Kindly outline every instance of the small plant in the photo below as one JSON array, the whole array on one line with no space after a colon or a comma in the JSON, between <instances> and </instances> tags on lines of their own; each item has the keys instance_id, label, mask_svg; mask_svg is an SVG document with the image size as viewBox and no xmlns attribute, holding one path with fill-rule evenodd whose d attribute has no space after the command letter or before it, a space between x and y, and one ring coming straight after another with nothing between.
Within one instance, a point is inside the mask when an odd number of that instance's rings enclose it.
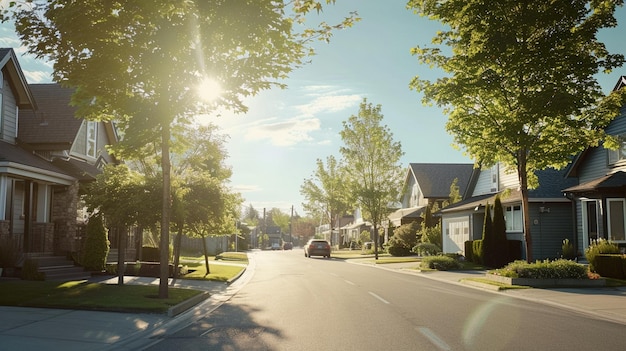
<instances>
[{"instance_id":1,"label":"small plant","mask_svg":"<svg viewBox=\"0 0 626 351\"><path fill-rule=\"evenodd\" d=\"M421 264L420 264L422 268L429 269L434 269L442 271L452 270L461 268L461 264L458 261L451 257L445 256L429 256L422 259Z\"/></svg>"},{"instance_id":2,"label":"small plant","mask_svg":"<svg viewBox=\"0 0 626 351\"><path fill-rule=\"evenodd\" d=\"M562 249L562 258L570 260L575 259L577 256L576 250L569 240L570 239L565 239L563 240Z\"/></svg>"},{"instance_id":3,"label":"small plant","mask_svg":"<svg viewBox=\"0 0 626 351\"><path fill-rule=\"evenodd\" d=\"M595 266L596 262L596 256L600 254L617 254L621 252L617 244L611 242L604 239L593 240L592 242L585 252L585 255L589 263L589 267L590 271L595 272L596 270Z\"/></svg>"},{"instance_id":4,"label":"small plant","mask_svg":"<svg viewBox=\"0 0 626 351\"><path fill-rule=\"evenodd\" d=\"M18 239L10 236L0 236L0 268L13 268L17 266L21 258L21 252L19 243Z\"/></svg>"}]
</instances>

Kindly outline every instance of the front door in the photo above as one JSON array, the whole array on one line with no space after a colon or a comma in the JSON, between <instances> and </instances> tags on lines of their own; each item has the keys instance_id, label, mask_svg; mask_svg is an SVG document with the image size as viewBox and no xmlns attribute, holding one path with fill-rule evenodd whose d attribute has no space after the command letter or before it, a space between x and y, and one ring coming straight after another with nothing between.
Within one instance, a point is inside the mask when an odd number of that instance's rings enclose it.
<instances>
[{"instance_id":1,"label":"front door","mask_svg":"<svg viewBox=\"0 0 626 351\"><path fill-rule=\"evenodd\" d=\"M599 224L600 202L597 200L588 200L583 202L583 220L584 218L583 227L583 241L584 245L583 250L587 249L591 243L599 238L599 231L598 222Z\"/></svg>"}]
</instances>

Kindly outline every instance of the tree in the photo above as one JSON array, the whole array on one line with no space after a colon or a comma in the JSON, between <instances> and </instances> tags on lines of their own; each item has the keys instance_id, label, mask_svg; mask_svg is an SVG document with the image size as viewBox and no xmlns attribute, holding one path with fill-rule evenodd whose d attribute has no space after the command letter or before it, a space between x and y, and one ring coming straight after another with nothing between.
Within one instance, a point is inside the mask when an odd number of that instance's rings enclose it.
<instances>
[{"instance_id":1,"label":"tree","mask_svg":"<svg viewBox=\"0 0 626 351\"><path fill-rule=\"evenodd\" d=\"M415 77L409 86L424 94L425 103L433 102L442 107L449 118L445 129L454 136L455 144L463 146L476 163L488 167L500 162L517 171L522 197L525 242L528 262L532 260L531 228L528 201L528 189L538 186L535 172L549 167L561 168L568 164L572 156L589 146L595 146L605 137L604 128L618 113L623 101L621 92L604 95L595 77L600 70L607 72L624 64L623 55L611 55L597 37L598 30L616 26L615 8L622 5L622 0L605 1L561 0L547 2L510 0L494 2L478 0L411 0L407 5L422 15L441 22L446 27L433 38L434 47L412 49L420 62L442 69L446 75L434 82ZM615 148L615 140L609 139L608 144ZM448 46L451 50L440 47Z\"/></svg>"},{"instance_id":2,"label":"tree","mask_svg":"<svg viewBox=\"0 0 626 351\"><path fill-rule=\"evenodd\" d=\"M84 247L84 252L81 258L82 265L88 270L95 271L101 271L105 269L107 256L109 251L109 242L107 238L107 231L104 226L101 214L93 214L89 219L87 224L86 237Z\"/></svg>"},{"instance_id":3,"label":"tree","mask_svg":"<svg viewBox=\"0 0 626 351\"><path fill-rule=\"evenodd\" d=\"M493 253L494 255L494 268L501 268L511 261L511 257L509 254L509 249L508 240L506 234L506 223L504 215L504 212L500 196L497 196L494 202L494 207L492 224L493 240L493 245L495 249Z\"/></svg>"},{"instance_id":4,"label":"tree","mask_svg":"<svg viewBox=\"0 0 626 351\"><path fill-rule=\"evenodd\" d=\"M351 208L349 201L347 199L347 190L344 181L344 176L345 168L341 166L335 157L331 155L326 158L326 167L321 159L317 159L317 169L311 178L305 179L303 184L301 185L300 192L304 197L306 201L303 205L304 210L313 215L318 214L328 223L331 230L336 226L341 216L347 213Z\"/></svg>"},{"instance_id":5,"label":"tree","mask_svg":"<svg viewBox=\"0 0 626 351\"><path fill-rule=\"evenodd\" d=\"M249 206L245 208L242 218L241 218L247 225L252 226L257 226L260 220L260 216L258 211L250 204Z\"/></svg>"},{"instance_id":6,"label":"tree","mask_svg":"<svg viewBox=\"0 0 626 351\"><path fill-rule=\"evenodd\" d=\"M172 135L178 125L186 125L196 114L211 113L219 104L240 113L246 111L242 99L274 86L285 86L277 81L287 76L294 68L305 64L304 58L311 54L310 40L329 40L332 30L351 26L357 18L354 13L335 26L322 23L316 28L303 26L306 16L313 11L320 12L323 6L319 1L298 1L285 3L281 1L256 2L225 1L215 2L179 0L154 2L135 0L116 2L60 0L35 0L24 2L10 2L10 8L3 10L2 21L14 20L19 37L30 53L54 62L53 80L77 89L72 99L80 116L90 119L115 119L123 129L125 138L118 150L120 156L127 158L145 145L159 140L161 151L160 165L162 174L161 261L159 298L168 298L168 256L171 196L169 149ZM201 96L213 95L214 101L202 101ZM209 89L221 85L221 95ZM335 0L326 0L327 5Z\"/></svg>"},{"instance_id":7,"label":"tree","mask_svg":"<svg viewBox=\"0 0 626 351\"><path fill-rule=\"evenodd\" d=\"M390 239L388 245L388 252L393 256L407 256L412 254L412 249L417 245L418 241L418 232L421 226L415 221L410 223L404 224L395 229L393 235Z\"/></svg>"},{"instance_id":8,"label":"tree","mask_svg":"<svg viewBox=\"0 0 626 351\"><path fill-rule=\"evenodd\" d=\"M374 232L375 258L378 259L378 250L379 240L378 227L390 212L390 204L397 201L402 185L404 173L399 161L403 153L400 142L394 142L392 133L386 125L381 125L383 118L380 105L374 106L365 99L361 102L358 116L352 115L347 121L343 121L343 129L340 133L344 145L339 149L344 159L344 164L348 166L346 173L347 187L353 200L363 211L364 219L371 221Z\"/></svg>"}]
</instances>

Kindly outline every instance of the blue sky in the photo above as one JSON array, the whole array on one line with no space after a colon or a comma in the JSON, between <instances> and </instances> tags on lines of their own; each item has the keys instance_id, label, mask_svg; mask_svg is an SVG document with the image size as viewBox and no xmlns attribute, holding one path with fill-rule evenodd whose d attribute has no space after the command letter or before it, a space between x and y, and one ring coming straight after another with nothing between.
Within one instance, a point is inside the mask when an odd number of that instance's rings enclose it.
<instances>
[{"instance_id":1,"label":"blue sky","mask_svg":"<svg viewBox=\"0 0 626 351\"><path fill-rule=\"evenodd\" d=\"M334 34L329 44L323 43L316 44L317 55L312 58L312 63L293 72L286 82L288 89L265 91L247 100L249 111L244 115L223 114L219 117L206 118L221 127L223 133L229 135L228 146L229 158L227 162L233 167L232 187L243 194L246 206L251 204L258 210L278 208L288 214L292 205L299 214L303 214L300 187L305 178L310 178L315 170L315 161L333 155L339 158L339 149L342 144L339 134L343 121L358 113L359 103L366 97L370 103L381 105L385 124L389 127L395 140L400 142L405 154L401 161L404 168L411 162L454 163L473 163L462 152L451 147L453 138L444 129L446 118L438 108L422 106L420 94L407 88L410 81L416 74L423 78L436 79L440 73L420 64L410 53L411 47L428 45L439 27L437 23L429 21L405 9L406 0L337 0L336 5L328 7L320 17L331 24L351 11L357 10L362 20L353 27ZM0 28L0 46L16 48L20 63L30 83L50 82L51 65L20 54L19 44L9 25L3 24ZM600 36L611 52L626 54L626 47L622 34L626 25L626 8L619 8L617 14L620 27L603 31ZM597 77L606 93L611 90L621 75L626 75L626 67Z\"/></svg>"}]
</instances>

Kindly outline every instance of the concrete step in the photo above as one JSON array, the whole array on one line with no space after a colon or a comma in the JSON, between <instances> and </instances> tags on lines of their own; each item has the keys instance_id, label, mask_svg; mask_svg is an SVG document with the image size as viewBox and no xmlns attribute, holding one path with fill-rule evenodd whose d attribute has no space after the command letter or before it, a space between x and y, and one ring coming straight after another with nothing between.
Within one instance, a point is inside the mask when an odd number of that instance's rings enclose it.
<instances>
[{"instance_id":1,"label":"concrete step","mask_svg":"<svg viewBox=\"0 0 626 351\"><path fill-rule=\"evenodd\" d=\"M60 281L81 280L90 278L91 274L82 267L74 265L73 261L69 260L64 256L54 256L47 255L43 256L32 256L28 258L37 262L39 272L44 274L45 280L52 281Z\"/></svg>"}]
</instances>

